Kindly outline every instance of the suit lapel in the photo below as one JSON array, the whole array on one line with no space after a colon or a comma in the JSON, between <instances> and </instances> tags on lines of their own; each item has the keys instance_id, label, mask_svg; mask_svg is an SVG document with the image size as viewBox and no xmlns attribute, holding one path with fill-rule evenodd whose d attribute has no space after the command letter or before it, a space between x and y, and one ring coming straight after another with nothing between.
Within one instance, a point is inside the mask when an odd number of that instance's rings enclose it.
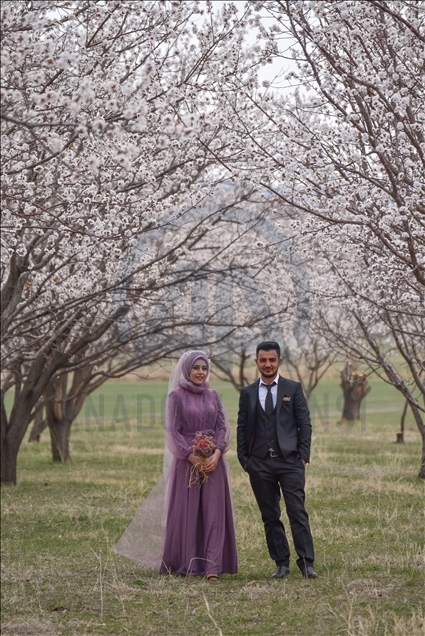
<instances>
[{"instance_id":1,"label":"suit lapel","mask_svg":"<svg viewBox=\"0 0 425 636\"><path fill-rule=\"evenodd\" d=\"M285 379L281 376L279 374L278 387L277 395L276 414L276 420L278 423L279 419L279 416L282 403L284 395L284 391Z\"/></svg>"},{"instance_id":2,"label":"suit lapel","mask_svg":"<svg viewBox=\"0 0 425 636\"><path fill-rule=\"evenodd\" d=\"M258 385L259 387L258 380L256 382L251 385L249 390L250 392L250 404L251 414L250 412L251 421L255 423L256 421L256 412L258 396Z\"/></svg>"}]
</instances>

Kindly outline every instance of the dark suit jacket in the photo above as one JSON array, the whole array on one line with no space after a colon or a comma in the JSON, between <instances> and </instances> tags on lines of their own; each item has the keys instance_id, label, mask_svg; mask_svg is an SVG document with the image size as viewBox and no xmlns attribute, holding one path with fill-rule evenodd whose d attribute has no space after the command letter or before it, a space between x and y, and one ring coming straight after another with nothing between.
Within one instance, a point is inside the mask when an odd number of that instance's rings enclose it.
<instances>
[{"instance_id":1,"label":"dark suit jacket","mask_svg":"<svg viewBox=\"0 0 425 636\"><path fill-rule=\"evenodd\" d=\"M276 409L276 428L278 442L284 459L290 462L295 462L301 459L309 463L312 429L308 407L300 383L279 376ZM244 470L250 455L256 429L256 416L259 380L241 390L240 397L237 430L237 446L238 458Z\"/></svg>"}]
</instances>

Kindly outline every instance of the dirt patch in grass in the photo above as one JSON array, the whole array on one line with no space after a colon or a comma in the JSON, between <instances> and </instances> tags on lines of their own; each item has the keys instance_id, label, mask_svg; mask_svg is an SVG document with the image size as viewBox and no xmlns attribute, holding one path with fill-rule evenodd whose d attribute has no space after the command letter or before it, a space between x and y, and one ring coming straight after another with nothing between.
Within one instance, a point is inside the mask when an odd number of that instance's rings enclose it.
<instances>
[{"instance_id":1,"label":"dirt patch in grass","mask_svg":"<svg viewBox=\"0 0 425 636\"><path fill-rule=\"evenodd\" d=\"M62 633L62 627L59 625L55 625L48 621L44 620L34 620L30 621L26 620L22 622L15 622L3 623L1 629L2 636L60 636Z\"/></svg>"}]
</instances>

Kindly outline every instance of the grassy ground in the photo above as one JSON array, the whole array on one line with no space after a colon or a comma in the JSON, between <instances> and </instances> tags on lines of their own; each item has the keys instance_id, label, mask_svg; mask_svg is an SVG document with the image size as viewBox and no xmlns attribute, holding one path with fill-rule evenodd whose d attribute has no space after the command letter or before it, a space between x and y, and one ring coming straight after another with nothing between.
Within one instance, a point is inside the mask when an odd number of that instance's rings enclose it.
<instances>
[{"instance_id":1,"label":"grassy ground","mask_svg":"<svg viewBox=\"0 0 425 636\"><path fill-rule=\"evenodd\" d=\"M20 452L18 486L2 488L2 635L171 635L333 636L424 635L425 627L423 598L424 586L423 533L424 484L416 478L420 459L420 441L411 418L407 423L406 443L394 443L403 403L395 392L375 380L360 422L352 427L337 426L342 406L336 379L323 382L312 404L315 422L312 459L307 478L307 503L316 549L316 568L321 577L313 581L303 580L293 564L290 577L280 582L269 579L274 567L267 554L260 519L247 478L238 465L233 445L230 453L240 565L239 575L222 577L216 585L202 580L156 575L113 553L111 549L162 471L161 404L167 385L161 382L112 382L102 388L83 411L72 435L72 462L67 465L52 465L47 432L38 445L24 443ZM223 384L217 385L234 426L238 397L233 389Z\"/></svg>"}]
</instances>

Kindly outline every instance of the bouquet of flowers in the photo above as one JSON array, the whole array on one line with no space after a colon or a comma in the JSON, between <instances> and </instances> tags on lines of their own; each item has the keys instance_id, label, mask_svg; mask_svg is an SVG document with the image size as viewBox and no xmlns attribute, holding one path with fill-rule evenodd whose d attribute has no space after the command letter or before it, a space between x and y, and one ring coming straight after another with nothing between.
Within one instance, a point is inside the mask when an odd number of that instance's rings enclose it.
<instances>
[{"instance_id":1,"label":"bouquet of flowers","mask_svg":"<svg viewBox=\"0 0 425 636\"><path fill-rule=\"evenodd\" d=\"M213 435L202 432L197 432L193 440L191 447L191 452L199 458L198 467L192 465L190 473L188 488L195 484L199 485L199 488L208 478L208 474L203 469L203 465L206 461L214 452L216 448L213 439Z\"/></svg>"}]
</instances>

